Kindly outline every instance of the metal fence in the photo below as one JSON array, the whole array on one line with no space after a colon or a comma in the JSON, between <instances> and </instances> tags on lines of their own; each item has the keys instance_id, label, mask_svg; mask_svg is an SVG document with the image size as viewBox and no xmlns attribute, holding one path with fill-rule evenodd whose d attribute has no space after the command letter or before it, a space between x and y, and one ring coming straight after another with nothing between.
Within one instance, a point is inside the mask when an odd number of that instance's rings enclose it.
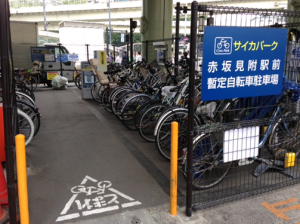
<instances>
[{"instance_id":1,"label":"metal fence","mask_svg":"<svg viewBox=\"0 0 300 224\"><path fill-rule=\"evenodd\" d=\"M191 57L190 80L195 78L193 68L202 72L202 104L194 108L193 104L189 105L190 117L195 116L198 123L190 119L189 131L194 139L189 139L187 160L181 168L187 173L187 216L191 215L191 210L197 210L273 190L300 182L300 143L300 116L299 97L300 89L298 85L300 68L299 40L300 36L300 13L282 10L277 10L213 6L203 5L193 2L190 9L192 18L191 25ZM276 37L271 33L281 29L287 35L283 37L287 40L283 55L272 54L273 60L255 60L254 54L247 58L243 52L249 51L257 51L255 55L261 54L263 48L273 48L275 43L268 43L262 38L258 43L252 34L261 30L266 34L273 35L269 40ZM219 33L220 39L209 40L207 27L217 26L221 28L249 28L235 30L242 33L249 39L248 45L240 43L233 38L231 43L229 38L234 36L227 33ZM224 97L219 99L204 101L204 94L210 93L213 99L216 90L223 88L242 89L242 93L250 95L241 99L238 94L234 97ZM227 48L236 53L239 47L242 47L239 62L231 60L230 56L223 55L221 61L212 76L213 63L218 62L218 50L226 54ZM282 87L277 94L267 95L260 90L261 86L275 86L282 81ZM244 72L237 77L228 72L228 68L238 73L241 68ZM280 66L283 72L279 73L279 65L275 66L277 57L283 57ZM215 45L215 49L206 47L209 42ZM250 93L252 87L257 87L257 93ZM209 51L215 51L213 57L209 55ZM231 87L228 79L234 79ZM266 76L261 70L268 70ZM223 80L227 80L226 84L222 84ZM255 64L256 71L251 66ZM259 30L252 30L258 26ZM215 58L211 61L205 59Z\"/></svg>"}]
</instances>

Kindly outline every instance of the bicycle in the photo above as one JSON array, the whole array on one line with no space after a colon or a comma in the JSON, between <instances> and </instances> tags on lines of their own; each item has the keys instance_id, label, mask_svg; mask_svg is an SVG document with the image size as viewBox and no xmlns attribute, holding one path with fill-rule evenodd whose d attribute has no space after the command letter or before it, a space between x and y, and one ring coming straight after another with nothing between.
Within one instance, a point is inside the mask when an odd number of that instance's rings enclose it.
<instances>
[{"instance_id":1,"label":"bicycle","mask_svg":"<svg viewBox=\"0 0 300 224\"><path fill-rule=\"evenodd\" d=\"M277 96L281 100L274 106L269 106L268 110L272 108L273 113L270 119L263 118L262 122L262 126L267 126L266 130L259 142L258 147L260 149L264 147L266 142L270 143L267 148L271 155L272 160L267 160L263 158L256 157L244 158L225 162L224 151L224 147L222 137L223 130L232 130L231 123L217 123L204 125L196 130L199 134L193 139L192 183L194 190L200 190L207 189L215 186L221 182L228 173L231 167L245 165L256 161L263 162L254 172L254 176L258 177L264 173L268 168L276 169L292 178L292 176L284 172L284 161L282 161L282 156L287 152L295 152L296 157L300 155L300 150L299 146L300 142L300 138L299 131L300 125L299 121L300 117L300 113L295 113L288 107L287 98L291 98L288 93L284 93L283 96ZM257 126L255 122L261 118L252 119L248 121L243 119L247 110L247 107L239 112L234 118L234 122L240 122L239 128L253 126ZM186 176L187 168L187 151L185 147L183 151L182 169L184 176ZM300 93L300 87L296 92ZM298 108L299 102L295 103ZM264 165L268 163L268 167Z\"/></svg>"}]
</instances>

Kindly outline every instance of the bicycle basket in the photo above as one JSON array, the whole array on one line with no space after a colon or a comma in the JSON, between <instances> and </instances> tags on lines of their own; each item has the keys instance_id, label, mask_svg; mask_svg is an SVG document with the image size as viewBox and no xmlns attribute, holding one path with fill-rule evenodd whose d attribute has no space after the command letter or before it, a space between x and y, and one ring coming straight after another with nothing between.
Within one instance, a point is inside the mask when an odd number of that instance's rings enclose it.
<instances>
[{"instance_id":1,"label":"bicycle basket","mask_svg":"<svg viewBox=\"0 0 300 224\"><path fill-rule=\"evenodd\" d=\"M150 71L152 74L156 72L155 70L157 69L159 71L160 70L160 66L157 61L158 60L153 60L153 61L149 63L149 67Z\"/></svg>"}]
</instances>

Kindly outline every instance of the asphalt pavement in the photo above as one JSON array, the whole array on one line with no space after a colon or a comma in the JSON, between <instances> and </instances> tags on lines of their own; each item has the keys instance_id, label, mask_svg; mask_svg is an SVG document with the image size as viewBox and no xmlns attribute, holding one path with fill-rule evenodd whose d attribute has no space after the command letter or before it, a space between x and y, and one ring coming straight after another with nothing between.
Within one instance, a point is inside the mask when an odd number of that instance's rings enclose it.
<instances>
[{"instance_id":1,"label":"asphalt pavement","mask_svg":"<svg viewBox=\"0 0 300 224\"><path fill-rule=\"evenodd\" d=\"M99 223L103 224L118 223L122 224L189 223L271 223L295 223L300 223L300 202L299 185L295 185L256 196L193 212L192 217L185 217L185 182L180 172L178 176L178 215L174 216L169 214L169 183L170 163L159 155L154 144L146 142L141 138L137 132L128 130L114 115L107 112L98 104L92 100L81 100L81 91L71 84L67 90L55 90L41 86L35 92L36 102L42 116L40 130L27 148L28 180L30 224L46 224L63 223L93 224Z\"/></svg>"}]
</instances>

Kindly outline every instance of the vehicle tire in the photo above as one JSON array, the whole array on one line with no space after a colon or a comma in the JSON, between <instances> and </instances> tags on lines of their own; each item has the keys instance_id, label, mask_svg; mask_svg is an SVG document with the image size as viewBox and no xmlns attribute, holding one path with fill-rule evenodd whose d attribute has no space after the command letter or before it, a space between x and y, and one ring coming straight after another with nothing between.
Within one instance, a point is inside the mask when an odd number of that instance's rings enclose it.
<instances>
[{"instance_id":1,"label":"vehicle tire","mask_svg":"<svg viewBox=\"0 0 300 224\"><path fill-rule=\"evenodd\" d=\"M210 188L215 186L221 182L227 174L231 168L232 162L223 163L223 153L219 151L222 150L222 143L218 142L211 134L203 134L193 139L193 150L192 173L192 185L195 190L202 190ZM187 162L189 161L185 158L184 165L184 176L186 179Z\"/></svg>"},{"instance_id":2,"label":"vehicle tire","mask_svg":"<svg viewBox=\"0 0 300 224\"><path fill-rule=\"evenodd\" d=\"M81 74L77 74L76 76L75 74L75 78L74 81L77 88L81 89Z\"/></svg>"},{"instance_id":3,"label":"vehicle tire","mask_svg":"<svg viewBox=\"0 0 300 224\"><path fill-rule=\"evenodd\" d=\"M155 141L158 152L162 155L165 159L170 160L171 148L171 123L174 121L178 122L179 129L178 132L178 160L182 160L183 156L182 153L182 149L186 147L187 146L188 134L188 111L186 110L178 110L171 113L165 117L160 120L159 119L159 123L157 128L157 134L155 137ZM196 129L199 125L199 121L194 117L194 128Z\"/></svg>"},{"instance_id":4,"label":"vehicle tire","mask_svg":"<svg viewBox=\"0 0 300 224\"><path fill-rule=\"evenodd\" d=\"M97 102L101 104L102 103L102 99L100 95L98 94L101 93L104 89L104 87L98 82L100 81L97 81L92 85L91 90L91 94L93 99Z\"/></svg>"},{"instance_id":5,"label":"vehicle tire","mask_svg":"<svg viewBox=\"0 0 300 224\"><path fill-rule=\"evenodd\" d=\"M36 90L38 82L37 78L33 76L31 76L31 81L30 79L31 85L31 89L32 91Z\"/></svg>"},{"instance_id":6,"label":"vehicle tire","mask_svg":"<svg viewBox=\"0 0 300 224\"><path fill-rule=\"evenodd\" d=\"M24 101L18 100L16 101L17 105L17 108L21 110L27 114L31 119L34 125L34 136L36 135L39 130L40 126L40 114L36 108L35 108L30 104Z\"/></svg>"},{"instance_id":7,"label":"vehicle tire","mask_svg":"<svg viewBox=\"0 0 300 224\"><path fill-rule=\"evenodd\" d=\"M271 132L269 139L269 144L268 149L272 155L276 155L278 153L282 150L286 150L286 152L294 152L296 155L296 157L300 157L300 126L299 117L298 115L291 112L287 112L284 116L285 118L275 124Z\"/></svg>"},{"instance_id":8,"label":"vehicle tire","mask_svg":"<svg viewBox=\"0 0 300 224\"><path fill-rule=\"evenodd\" d=\"M52 87L52 80L47 80L46 84L47 84L48 87Z\"/></svg>"},{"instance_id":9,"label":"vehicle tire","mask_svg":"<svg viewBox=\"0 0 300 224\"><path fill-rule=\"evenodd\" d=\"M144 140L151 142L155 142L155 136L153 135L154 131L155 125L162 112L168 106L161 104L159 105L153 105L151 106L142 113L139 123L138 127L139 133Z\"/></svg>"},{"instance_id":10,"label":"vehicle tire","mask_svg":"<svg viewBox=\"0 0 300 224\"><path fill-rule=\"evenodd\" d=\"M103 90L101 94L102 100L102 105L104 109L110 113L114 113L113 112L110 106L109 100L109 96L112 90L111 88L107 88Z\"/></svg>"},{"instance_id":11,"label":"vehicle tire","mask_svg":"<svg viewBox=\"0 0 300 224\"><path fill-rule=\"evenodd\" d=\"M138 110L138 108L146 102L151 100L150 96L144 94L141 94L134 96L126 102L121 112L121 118L124 124L128 129L133 130L138 130L136 129L135 120L135 116Z\"/></svg>"},{"instance_id":12,"label":"vehicle tire","mask_svg":"<svg viewBox=\"0 0 300 224\"><path fill-rule=\"evenodd\" d=\"M116 105L119 99L124 93L130 92L133 90L126 88L119 88L118 90L111 94L113 95L110 98L110 105L114 114L116 115Z\"/></svg>"},{"instance_id":13,"label":"vehicle tire","mask_svg":"<svg viewBox=\"0 0 300 224\"><path fill-rule=\"evenodd\" d=\"M18 123L17 123L19 131L19 134L21 134L25 136L25 145L27 146L30 142L32 139L34 135L34 125L30 117L25 113L19 109L17 110L18 118Z\"/></svg>"},{"instance_id":14,"label":"vehicle tire","mask_svg":"<svg viewBox=\"0 0 300 224\"><path fill-rule=\"evenodd\" d=\"M123 108L124 107L126 102L132 97L141 93L134 91L128 91L130 92L126 92L120 96L120 97L116 103L116 113L114 113L118 116L117 117L121 119L121 112Z\"/></svg>"}]
</instances>

